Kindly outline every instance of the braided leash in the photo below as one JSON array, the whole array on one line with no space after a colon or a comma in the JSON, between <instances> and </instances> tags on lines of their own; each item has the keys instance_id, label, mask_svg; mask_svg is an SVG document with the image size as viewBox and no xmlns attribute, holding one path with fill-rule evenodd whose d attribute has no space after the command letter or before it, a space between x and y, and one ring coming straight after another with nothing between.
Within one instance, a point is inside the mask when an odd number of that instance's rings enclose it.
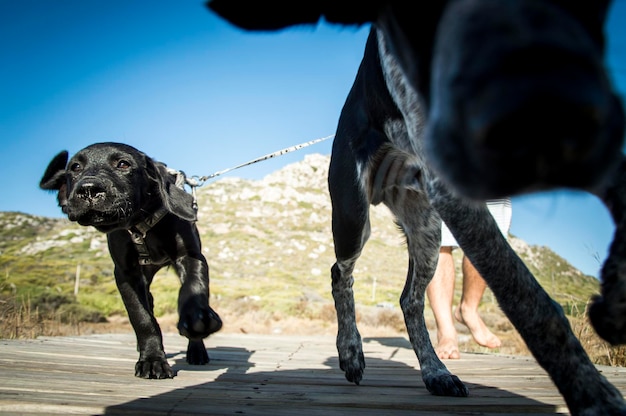
<instances>
[{"instance_id":1,"label":"braided leash","mask_svg":"<svg viewBox=\"0 0 626 416\"><path fill-rule=\"evenodd\" d=\"M266 160L280 156L290 152L299 150L317 143L333 138L334 138L335 134L316 139L310 141L285 148L249 161L242 164L219 171L218 171L207 176L197 176L185 177L185 183L190 186L193 199L193 209L198 210L196 192L196 188L203 186L208 180L224 174L231 171L247 166Z\"/></svg>"}]
</instances>

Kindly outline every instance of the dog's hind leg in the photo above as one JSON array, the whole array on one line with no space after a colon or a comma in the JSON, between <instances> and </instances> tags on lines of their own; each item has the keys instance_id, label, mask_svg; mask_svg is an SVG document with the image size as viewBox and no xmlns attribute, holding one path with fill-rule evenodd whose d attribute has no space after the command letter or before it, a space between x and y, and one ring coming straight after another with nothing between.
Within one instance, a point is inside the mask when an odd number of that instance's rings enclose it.
<instances>
[{"instance_id":1,"label":"dog's hind leg","mask_svg":"<svg viewBox=\"0 0 626 416\"><path fill-rule=\"evenodd\" d=\"M335 141L329 171L329 188L332 205L332 230L334 242L336 261L331 270L332 284L332 294L334 301L337 315L338 329L336 344L339 356L340 367L344 372L347 380L359 384L362 378L365 365L361 337L356 324L355 305L352 287L354 266L370 234L369 213L369 202L357 176L358 172L354 158L345 155L339 148L340 144Z\"/></svg>"},{"instance_id":2,"label":"dog's hind leg","mask_svg":"<svg viewBox=\"0 0 626 416\"><path fill-rule=\"evenodd\" d=\"M423 380L428 391L435 395L465 397L469 394L468 390L461 380L450 372L438 357L432 345L424 317L425 291L435 271L441 238L441 223L438 216L427 200L424 193L400 188L386 199L385 203L393 212L407 239L409 262L406 283L400 298L400 303L410 341L419 361Z\"/></svg>"}]
</instances>

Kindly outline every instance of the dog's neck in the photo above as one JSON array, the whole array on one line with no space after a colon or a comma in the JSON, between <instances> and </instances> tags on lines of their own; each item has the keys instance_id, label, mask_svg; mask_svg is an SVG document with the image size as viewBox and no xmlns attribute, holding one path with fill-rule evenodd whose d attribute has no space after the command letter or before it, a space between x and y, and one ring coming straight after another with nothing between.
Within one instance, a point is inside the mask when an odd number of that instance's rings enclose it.
<instances>
[{"instance_id":1,"label":"dog's neck","mask_svg":"<svg viewBox=\"0 0 626 416\"><path fill-rule=\"evenodd\" d=\"M153 213L138 223L128 229L131 234L135 232L139 232L144 239L148 231L155 225L166 215L168 211L165 207L162 206Z\"/></svg>"},{"instance_id":2,"label":"dog's neck","mask_svg":"<svg viewBox=\"0 0 626 416\"><path fill-rule=\"evenodd\" d=\"M145 238L149 230L153 228L168 212L165 207L162 206L152 214L137 224L131 227L127 230L138 252L140 265L148 265L153 264L152 258L150 254L147 246L145 243Z\"/></svg>"}]
</instances>

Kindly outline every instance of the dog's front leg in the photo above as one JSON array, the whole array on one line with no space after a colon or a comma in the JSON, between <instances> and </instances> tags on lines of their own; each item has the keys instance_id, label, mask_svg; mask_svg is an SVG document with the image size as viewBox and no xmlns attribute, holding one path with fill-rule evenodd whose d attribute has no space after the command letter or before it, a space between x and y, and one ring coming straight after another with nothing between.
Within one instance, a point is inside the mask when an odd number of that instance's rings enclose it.
<instances>
[{"instance_id":1,"label":"dog's front leg","mask_svg":"<svg viewBox=\"0 0 626 416\"><path fill-rule=\"evenodd\" d=\"M536 360L547 372L565 399L572 415L626 415L626 404L621 394L595 367L571 329L569 322L562 309L544 290L506 241L485 205L474 205L453 197L441 183L434 183L431 201L469 259L483 277L496 297L501 308L523 338Z\"/></svg>"},{"instance_id":2,"label":"dog's front leg","mask_svg":"<svg viewBox=\"0 0 626 416\"><path fill-rule=\"evenodd\" d=\"M158 379L173 378L175 374L167 362L163 345L161 330L153 314L153 300L149 290L151 280L159 267L142 268L139 264L137 252L127 231L119 230L107 234L108 248L115 266L114 271L116 284L121 296L137 338L137 348L139 352L139 359L135 367L135 376L143 378L154 378ZM147 277L143 272L150 273Z\"/></svg>"},{"instance_id":3,"label":"dog's front leg","mask_svg":"<svg viewBox=\"0 0 626 416\"><path fill-rule=\"evenodd\" d=\"M623 158L613 182L604 193L600 196L610 212L616 227L613 239L610 248L608 257L604 263L601 271L602 287L602 294L594 297L589 309L589 317L597 333L604 339L614 345L626 343L626 162Z\"/></svg>"},{"instance_id":4,"label":"dog's front leg","mask_svg":"<svg viewBox=\"0 0 626 416\"><path fill-rule=\"evenodd\" d=\"M209 269L205 257L200 254L196 256L183 256L176 261L176 268L182 284L179 294L178 302L179 320L178 325L179 333L189 339L186 359L189 364L200 365L210 362L202 339L222 328L222 322L219 316L209 305Z\"/></svg>"},{"instance_id":5,"label":"dog's front leg","mask_svg":"<svg viewBox=\"0 0 626 416\"><path fill-rule=\"evenodd\" d=\"M161 331L152 311L152 301L147 280L143 275L138 266L128 269L115 265L115 272L116 283L137 338L137 347L140 355L135 367L135 376L143 378L158 379L173 378L175 374L167 361L164 350Z\"/></svg>"}]
</instances>

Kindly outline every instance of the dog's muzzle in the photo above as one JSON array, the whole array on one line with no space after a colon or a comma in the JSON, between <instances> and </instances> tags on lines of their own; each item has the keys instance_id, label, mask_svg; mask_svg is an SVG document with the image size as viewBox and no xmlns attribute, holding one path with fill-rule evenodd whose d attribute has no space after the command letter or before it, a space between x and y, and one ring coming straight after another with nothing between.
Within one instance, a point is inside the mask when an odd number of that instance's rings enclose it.
<instances>
[{"instance_id":1,"label":"dog's muzzle","mask_svg":"<svg viewBox=\"0 0 626 416\"><path fill-rule=\"evenodd\" d=\"M607 180L614 171L620 156L624 130L624 118L622 105L614 93L602 61L600 47L583 26L565 11L541 2L526 2L515 0L505 2L485 0L481 2L458 1L447 10L455 20L439 24L448 30L439 37L433 63L433 82L429 130L427 134L426 148L437 172L465 196L481 199L491 199L526 192L562 187L592 190Z\"/></svg>"},{"instance_id":2,"label":"dog's muzzle","mask_svg":"<svg viewBox=\"0 0 626 416\"><path fill-rule=\"evenodd\" d=\"M129 209L131 205L127 199L123 198L118 198L119 192L116 192L114 186L101 179L94 177L86 177L78 181L73 188L68 199L66 210L69 219L77 222L82 225L91 225L96 226L107 224L119 223L125 217L125 213L129 213Z\"/></svg>"}]
</instances>

